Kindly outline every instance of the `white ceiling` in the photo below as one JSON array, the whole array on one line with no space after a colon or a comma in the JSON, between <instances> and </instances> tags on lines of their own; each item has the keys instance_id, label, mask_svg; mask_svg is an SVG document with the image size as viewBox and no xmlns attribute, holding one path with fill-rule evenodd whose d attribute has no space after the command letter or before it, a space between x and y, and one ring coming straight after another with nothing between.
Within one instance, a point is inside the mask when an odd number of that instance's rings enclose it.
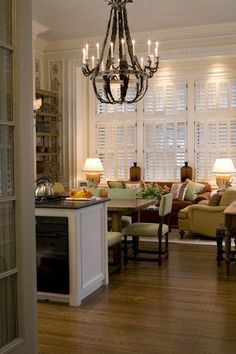
<instances>
[{"instance_id":1,"label":"white ceiling","mask_svg":"<svg viewBox=\"0 0 236 354\"><path fill-rule=\"evenodd\" d=\"M137 0L133 0L133 3L128 3L127 6L129 25L131 32L147 32L149 31L201 25L236 22L236 0ZM40 36L49 41L56 40L105 35L110 7L105 0L32 0L33 8L33 20L49 28L49 30Z\"/></svg>"}]
</instances>

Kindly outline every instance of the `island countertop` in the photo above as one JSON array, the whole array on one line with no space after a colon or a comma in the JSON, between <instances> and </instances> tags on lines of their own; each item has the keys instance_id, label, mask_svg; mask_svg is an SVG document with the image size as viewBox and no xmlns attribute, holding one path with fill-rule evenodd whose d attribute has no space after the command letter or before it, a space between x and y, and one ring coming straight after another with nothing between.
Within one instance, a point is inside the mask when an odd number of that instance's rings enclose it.
<instances>
[{"instance_id":1,"label":"island countertop","mask_svg":"<svg viewBox=\"0 0 236 354\"><path fill-rule=\"evenodd\" d=\"M109 201L109 199L107 198L102 198L96 197L96 200L95 198L90 200L66 200L65 198L57 200L48 200L43 202L37 203L36 201L35 206L35 208L48 208L53 209L51 208L58 209L79 209L90 206L102 203Z\"/></svg>"}]
</instances>

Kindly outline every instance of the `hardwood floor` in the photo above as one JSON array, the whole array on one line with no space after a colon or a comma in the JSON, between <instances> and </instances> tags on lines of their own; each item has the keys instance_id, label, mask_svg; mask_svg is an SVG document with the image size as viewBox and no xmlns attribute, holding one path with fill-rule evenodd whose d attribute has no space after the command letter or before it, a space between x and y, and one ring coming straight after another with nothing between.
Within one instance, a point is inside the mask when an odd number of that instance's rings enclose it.
<instances>
[{"instance_id":1,"label":"hardwood floor","mask_svg":"<svg viewBox=\"0 0 236 354\"><path fill-rule=\"evenodd\" d=\"M225 273L225 263L220 267L216 266L215 258L216 248L212 246L170 244L169 260L165 259L161 267L151 262L138 262L130 261L126 267L122 267L121 271L111 276L109 286L100 289L84 301L80 307L72 308L64 304L38 303L38 312L39 354L85 354L89 353L104 354L191 354L236 354L236 264L231 264L231 275L227 277Z\"/></svg>"}]
</instances>

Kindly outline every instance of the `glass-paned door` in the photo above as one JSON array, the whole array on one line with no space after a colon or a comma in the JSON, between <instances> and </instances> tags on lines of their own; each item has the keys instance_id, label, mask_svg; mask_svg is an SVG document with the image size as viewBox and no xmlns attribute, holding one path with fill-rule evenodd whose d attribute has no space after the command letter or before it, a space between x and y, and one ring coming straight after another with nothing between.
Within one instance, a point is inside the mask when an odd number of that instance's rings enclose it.
<instances>
[{"instance_id":1,"label":"glass-paned door","mask_svg":"<svg viewBox=\"0 0 236 354\"><path fill-rule=\"evenodd\" d=\"M13 107L14 103L13 98L13 64L14 48L12 39L13 15L13 1L9 0L0 0L0 350L17 338L19 337L18 326L17 284L17 282L16 245L15 216L14 171L14 134L15 124L13 114Z\"/></svg>"}]
</instances>

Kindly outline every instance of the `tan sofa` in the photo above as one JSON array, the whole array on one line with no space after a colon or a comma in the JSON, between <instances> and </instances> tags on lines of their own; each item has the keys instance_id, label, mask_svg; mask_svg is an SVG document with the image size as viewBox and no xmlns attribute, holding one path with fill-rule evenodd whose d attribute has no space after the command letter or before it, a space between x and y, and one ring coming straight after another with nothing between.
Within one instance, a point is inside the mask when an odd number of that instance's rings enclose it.
<instances>
[{"instance_id":1,"label":"tan sofa","mask_svg":"<svg viewBox=\"0 0 236 354\"><path fill-rule=\"evenodd\" d=\"M236 200L236 190L229 187L222 195L219 205L215 206L211 206L208 201L202 201L198 204L194 204L187 207L179 211L178 216L178 223L179 227L180 237L183 238L186 231L203 235L210 237L216 237L216 229L219 225L224 223L224 214L223 212L225 209L231 202Z\"/></svg>"},{"instance_id":2,"label":"tan sofa","mask_svg":"<svg viewBox=\"0 0 236 354\"><path fill-rule=\"evenodd\" d=\"M202 200L208 200L210 196L211 191L211 187L209 183L205 182L199 182L205 185L204 189L201 193L197 194L196 198L192 201L191 198L184 198L184 200L173 199L172 205L172 209L170 217L170 228L178 228L178 212L182 209L190 205L195 204ZM133 188L137 190L141 182L137 182L133 183L128 181L129 182L117 181L109 181L108 184L109 188L105 187L103 188L99 188L95 190L90 189L95 195L103 197L108 196L108 190L112 189L116 189L118 191L124 188L129 188L133 189ZM145 222L156 223L161 222L158 213L158 209L146 208L140 211L140 221ZM162 187L167 186L171 190L172 185L177 182L163 182L149 181L144 184L157 184ZM133 221L137 221L137 215L133 215Z\"/></svg>"}]
</instances>

